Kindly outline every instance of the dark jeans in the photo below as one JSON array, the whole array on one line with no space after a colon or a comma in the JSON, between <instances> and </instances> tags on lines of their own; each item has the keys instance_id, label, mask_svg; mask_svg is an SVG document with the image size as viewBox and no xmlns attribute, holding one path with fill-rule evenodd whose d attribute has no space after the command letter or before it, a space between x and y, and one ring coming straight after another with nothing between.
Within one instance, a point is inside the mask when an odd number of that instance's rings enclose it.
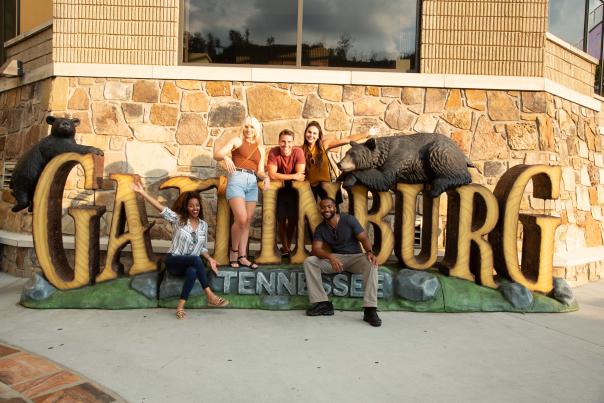
<instances>
[{"instance_id":1,"label":"dark jeans","mask_svg":"<svg viewBox=\"0 0 604 403\"><path fill-rule=\"evenodd\" d=\"M297 221L298 215L298 191L291 187L291 183L286 183L284 187L279 189L277 192L277 201L276 214L278 221L286 218L292 220Z\"/></svg>"},{"instance_id":2,"label":"dark jeans","mask_svg":"<svg viewBox=\"0 0 604 403\"><path fill-rule=\"evenodd\" d=\"M185 278L180 298L186 301L194 285L196 277L198 279L203 289L206 289L209 285L205 267L200 256L186 255L174 255L168 254L165 258L165 263L167 271L171 274L180 277L184 276Z\"/></svg>"}]
</instances>

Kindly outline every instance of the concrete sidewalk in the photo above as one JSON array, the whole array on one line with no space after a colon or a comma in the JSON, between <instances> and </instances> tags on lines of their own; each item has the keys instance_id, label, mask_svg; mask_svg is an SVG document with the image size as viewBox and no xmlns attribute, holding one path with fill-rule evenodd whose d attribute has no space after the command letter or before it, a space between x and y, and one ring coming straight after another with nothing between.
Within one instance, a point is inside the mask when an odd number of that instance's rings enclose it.
<instances>
[{"instance_id":1,"label":"concrete sidewalk","mask_svg":"<svg viewBox=\"0 0 604 403\"><path fill-rule=\"evenodd\" d=\"M337 312L334 317L308 318L301 311L189 310L189 320L177 321L172 310L162 309L118 311L81 310L30 310L17 305L24 281L0 272L0 340L48 358L97 382L132 402L195 402L203 399L213 402L367 402L435 401L460 402L567 402L604 402L604 282L593 283L574 290L582 308L578 312L563 314L467 313L453 314L390 312L381 313L383 328L373 328L361 321L362 312Z\"/></svg>"}]
</instances>

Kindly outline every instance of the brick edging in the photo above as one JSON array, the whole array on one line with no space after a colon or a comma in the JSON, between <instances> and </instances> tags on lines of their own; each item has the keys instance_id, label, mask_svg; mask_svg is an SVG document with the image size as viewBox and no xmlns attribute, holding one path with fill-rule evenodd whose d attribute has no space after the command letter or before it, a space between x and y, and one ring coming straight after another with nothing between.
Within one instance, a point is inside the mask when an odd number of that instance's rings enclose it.
<instances>
[{"instance_id":1,"label":"brick edging","mask_svg":"<svg viewBox=\"0 0 604 403\"><path fill-rule=\"evenodd\" d=\"M0 399L16 399L13 401L33 402L50 400L54 401L69 400L94 402L98 401L107 402L124 402L125 400L114 392L85 377L70 370L46 358L7 344L0 342Z\"/></svg>"}]
</instances>

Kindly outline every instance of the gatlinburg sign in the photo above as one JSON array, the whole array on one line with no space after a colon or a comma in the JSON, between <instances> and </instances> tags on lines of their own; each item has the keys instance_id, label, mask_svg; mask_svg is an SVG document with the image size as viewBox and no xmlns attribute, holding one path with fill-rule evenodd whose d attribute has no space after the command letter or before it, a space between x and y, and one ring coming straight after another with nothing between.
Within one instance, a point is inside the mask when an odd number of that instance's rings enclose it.
<instances>
[{"instance_id":1,"label":"gatlinburg sign","mask_svg":"<svg viewBox=\"0 0 604 403\"><path fill-rule=\"evenodd\" d=\"M560 167L540 165L517 165L502 176L493 192L478 184L470 184L448 191L445 257L437 262L438 215L440 198L423 197L422 239L420 252L416 254L414 248L417 197L425 188L420 184L396 184L394 203L390 192L373 192L373 205L368 209L368 188L356 185L349 191L350 211L364 227L374 226L374 249L379 263L383 263L394 252L402 266L418 270L423 270L436 266L449 275L492 288L497 288L493 271L536 292L547 293L553 289L552 267L555 231L561 218L546 215L520 214L520 205L527 183L533 181L533 196L542 199L555 199L559 197ZM117 184L105 263L99 264L100 219L106 210L104 206L82 206L69 208L68 213L73 217L75 226L75 263L73 268L68 262L62 242L61 219L62 196L67 177L72 168L79 164L85 173L84 188L90 190L98 189L102 179L103 156L90 154L65 153L54 158L43 171L34 193L33 238L37 258L45 276L56 288L66 290L108 281L117 278L120 271L129 276L157 270L157 262L151 247L149 222L142 201L131 188L131 183L140 179L135 175L115 173L109 177ZM226 177L212 178L172 177L163 182L160 189L175 188L181 191L201 191L216 188L218 193L214 258L221 264L227 264L230 227L230 209L224 194ZM276 248L275 214L277 190L283 186L283 182L273 181L263 195L261 250L255 261L261 264L278 264L282 260ZM299 216L296 245L303 245L307 224L313 231L322 220L308 182L294 182L293 186L299 193ZM127 244L131 244L132 266L123 268L119 260L121 251ZM290 263L299 264L309 255L305 248L297 247ZM523 226L522 262L518 261L517 233L519 223ZM325 190L334 197L340 183L324 183ZM383 219L394 208L395 217L394 229Z\"/></svg>"}]
</instances>

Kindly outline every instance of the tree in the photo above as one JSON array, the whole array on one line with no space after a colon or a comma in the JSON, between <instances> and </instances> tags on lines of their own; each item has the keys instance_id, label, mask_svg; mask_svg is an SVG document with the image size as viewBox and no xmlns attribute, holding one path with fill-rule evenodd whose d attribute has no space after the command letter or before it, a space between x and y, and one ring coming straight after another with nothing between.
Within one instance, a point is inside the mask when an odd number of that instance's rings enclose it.
<instances>
[{"instance_id":1,"label":"tree","mask_svg":"<svg viewBox=\"0 0 604 403\"><path fill-rule=\"evenodd\" d=\"M352 45L352 40L353 42L352 36L348 33L342 33L337 43L337 48L336 46L335 53L336 57L343 61L347 59L347 54L350 49Z\"/></svg>"}]
</instances>

